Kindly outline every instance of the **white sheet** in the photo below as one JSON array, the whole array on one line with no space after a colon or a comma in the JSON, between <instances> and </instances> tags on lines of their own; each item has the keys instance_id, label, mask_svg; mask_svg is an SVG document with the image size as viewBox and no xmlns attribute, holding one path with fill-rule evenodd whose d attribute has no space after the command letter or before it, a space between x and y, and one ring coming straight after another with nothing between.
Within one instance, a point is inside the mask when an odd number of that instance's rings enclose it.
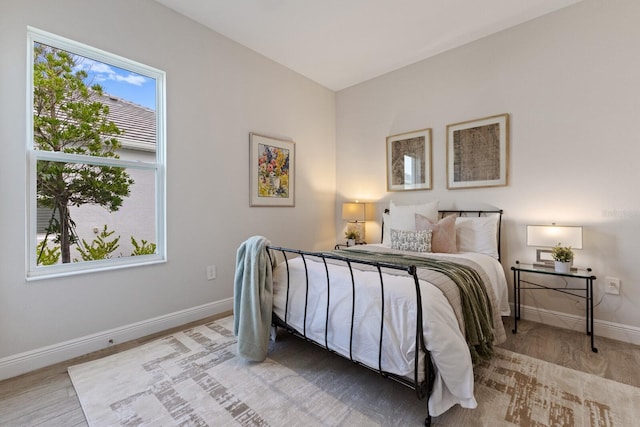
<instances>
[{"instance_id":1,"label":"white sheet","mask_svg":"<svg viewBox=\"0 0 640 427\"><path fill-rule=\"evenodd\" d=\"M434 389L428 403L431 416L438 416L456 404L466 408L475 408L473 369L468 348L452 308L440 290L429 283L421 281L421 290L423 313L423 331L426 346L431 353L436 370ZM411 276L384 275L385 324L383 337L382 370L413 378L415 343L415 287ZM380 309L381 303L380 280L377 272L353 270L356 287L354 326L353 359L377 368L380 333ZM350 272L342 266L328 264L329 274L331 279L329 324L327 337L329 348L349 358L349 350L352 297ZM327 290L326 270L324 264L307 258L309 277L309 296L307 302L306 336L321 343L325 344L325 333ZM290 288L287 322L302 333L305 305L305 274L302 259L297 258L289 261L289 272L291 283L302 285ZM491 280L498 302L496 309L503 315L508 315L507 284L502 267L498 261L486 255L469 253L455 255L473 260L483 268ZM283 320L285 315L287 271L282 263L274 272L274 313Z\"/></svg>"}]
</instances>

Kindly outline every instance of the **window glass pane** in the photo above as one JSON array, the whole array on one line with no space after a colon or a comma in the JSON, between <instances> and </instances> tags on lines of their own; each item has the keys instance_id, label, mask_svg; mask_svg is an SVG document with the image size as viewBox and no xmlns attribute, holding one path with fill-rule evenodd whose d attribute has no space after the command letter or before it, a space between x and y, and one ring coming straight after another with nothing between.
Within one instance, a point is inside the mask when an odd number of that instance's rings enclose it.
<instances>
[{"instance_id":1,"label":"window glass pane","mask_svg":"<svg viewBox=\"0 0 640 427\"><path fill-rule=\"evenodd\" d=\"M118 157L117 151L122 145L155 150L156 136L156 79L145 76L40 43L36 42L34 47L33 103L34 107L34 149L106 157Z\"/></svg>"},{"instance_id":2,"label":"window glass pane","mask_svg":"<svg viewBox=\"0 0 640 427\"><path fill-rule=\"evenodd\" d=\"M44 179L38 180L38 194L40 198L38 206L38 217L47 216L44 226L45 232L37 234L37 265L47 265L119 258L156 253L156 229L155 170L100 166L77 163L68 163L45 160L38 160L38 169L42 176L52 176L52 180ZM84 193L78 190L67 210L65 203L55 204L55 198L47 197L46 187L53 183L63 182L66 188L90 189ZM130 183L127 196L90 190L93 186L100 188L101 179L112 180L125 175ZM90 187L74 181L85 176L101 177ZM64 214L69 216L71 226L64 233L61 226ZM67 253L63 248L63 243L66 239L69 243ZM43 250L42 242L46 242L46 250ZM51 252L60 256L48 255Z\"/></svg>"}]
</instances>

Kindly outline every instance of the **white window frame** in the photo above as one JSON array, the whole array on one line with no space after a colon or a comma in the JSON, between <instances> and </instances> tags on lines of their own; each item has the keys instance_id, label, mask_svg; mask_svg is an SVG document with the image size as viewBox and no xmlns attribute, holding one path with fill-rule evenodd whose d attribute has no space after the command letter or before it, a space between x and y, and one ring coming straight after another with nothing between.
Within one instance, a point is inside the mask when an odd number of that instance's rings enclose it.
<instances>
[{"instance_id":1,"label":"white window frame","mask_svg":"<svg viewBox=\"0 0 640 427\"><path fill-rule=\"evenodd\" d=\"M27 241L26 248L26 281L40 279L65 276L166 262L166 117L166 76L165 72L96 48L32 27L27 27L27 139L26 143L27 161L27 202L28 222L26 228ZM33 118L34 111L33 96L34 43L40 43L64 50L74 54L140 74L156 80L156 142L155 146L156 158L154 163L91 156L75 155L34 149ZM36 247L37 243L37 188L36 165L39 160L49 160L151 170L155 172L155 211L156 253L103 260L42 266L37 265Z\"/></svg>"}]
</instances>

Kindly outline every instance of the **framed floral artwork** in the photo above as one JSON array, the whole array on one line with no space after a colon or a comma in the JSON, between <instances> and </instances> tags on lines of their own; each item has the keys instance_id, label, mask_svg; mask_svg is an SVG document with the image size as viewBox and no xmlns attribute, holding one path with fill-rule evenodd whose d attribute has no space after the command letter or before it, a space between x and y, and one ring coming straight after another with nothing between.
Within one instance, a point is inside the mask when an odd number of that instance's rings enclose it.
<instances>
[{"instance_id":1,"label":"framed floral artwork","mask_svg":"<svg viewBox=\"0 0 640 427\"><path fill-rule=\"evenodd\" d=\"M427 190L432 188L432 164L431 159L432 147L431 136L433 131L429 128L390 136L386 138L387 164L387 191Z\"/></svg>"},{"instance_id":2,"label":"framed floral artwork","mask_svg":"<svg viewBox=\"0 0 640 427\"><path fill-rule=\"evenodd\" d=\"M447 125L447 189L455 189L501 186L507 185L508 173L509 114L504 114Z\"/></svg>"},{"instance_id":3,"label":"framed floral artwork","mask_svg":"<svg viewBox=\"0 0 640 427\"><path fill-rule=\"evenodd\" d=\"M271 206L290 207L295 206L294 200L295 190L295 142L278 139L250 132L250 206Z\"/></svg>"}]
</instances>

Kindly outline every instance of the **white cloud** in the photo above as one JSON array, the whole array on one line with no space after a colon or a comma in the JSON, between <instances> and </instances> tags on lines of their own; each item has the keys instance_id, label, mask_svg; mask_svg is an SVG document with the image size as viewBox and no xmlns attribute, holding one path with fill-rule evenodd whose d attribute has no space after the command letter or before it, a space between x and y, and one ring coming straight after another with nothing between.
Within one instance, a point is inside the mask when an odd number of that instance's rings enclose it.
<instances>
[{"instance_id":1,"label":"white cloud","mask_svg":"<svg viewBox=\"0 0 640 427\"><path fill-rule=\"evenodd\" d=\"M114 68L104 63L95 61L84 57L82 61L76 68L81 69L93 74L94 81L99 82L104 82L109 80L126 83L131 85L140 86L145 83L146 79L140 75L130 73L126 75L119 74Z\"/></svg>"},{"instance_id":2,"label":"white cloud","mask_svg":"<svg viewBox=\"0 0 640 427\"><path fill-rule=\"evenodd\" d=\"M117 75L116 74L115 70L111 67L109 65L86 58L82 58L82 60L78 65L77 63L76 69L79 69L98 74L99 75L105 74L109 76Z\"/></svg>"},{"instance_id":3,"label":"white cloud","mask_svg":"<svg viewBox=\"0 0 640 427\"><path fill-rule=\"evenodd\" d=\"M113 76L118 74L108 65L103 63L92 61L92 65L91 63L87 68L87 71L89 71L93 72L97 74L106 74L110 76Z\"/></svg>"},{"instance_id":4,"label":"white cloud","mask_svg":"<svg viewBox=\"0 0 640 427\"><path fill-rule=\"evenodd\" d=\"M124 76L116 74L115 76L115 80L118 81L124 82L137 86L141 86L146 80L143 76L131 74L127 75L129 76Z\"/></svg>"}]
</instances>

